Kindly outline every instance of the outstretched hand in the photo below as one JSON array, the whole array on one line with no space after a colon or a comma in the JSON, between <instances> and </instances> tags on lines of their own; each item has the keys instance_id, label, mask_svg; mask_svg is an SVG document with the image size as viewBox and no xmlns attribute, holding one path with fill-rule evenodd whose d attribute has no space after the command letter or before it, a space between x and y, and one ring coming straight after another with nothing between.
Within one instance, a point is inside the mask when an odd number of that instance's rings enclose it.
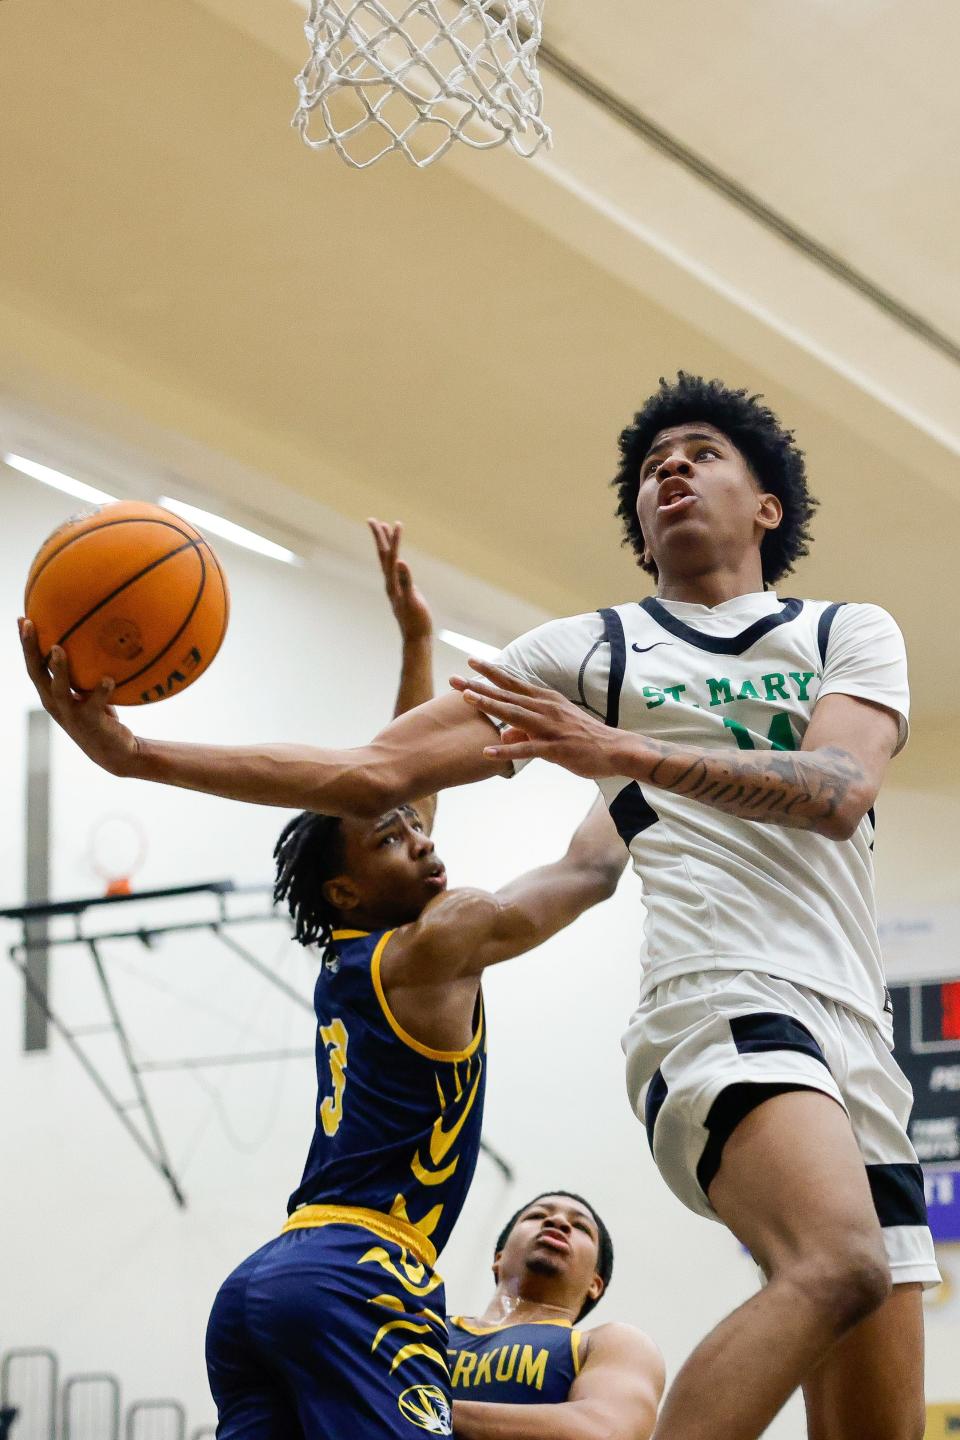
<instances>
[{"instance_id":1,"label":"outstretched hand","mask_svg":"<svg viewBox=\"0 0 960 1440\"><path fill-rule=\"evenodd\" d=\"M78 695L71 689L65 652L58 646L53 647L47 660L42 656L33 622L20 618L18 625L26 667L44 708L60 726L91 759L113 774L128 774L139 753L139 743L136 737L119 719L109 700L114 688L114 681L105 677L90 694Z\"/></svg>"},{"instance_id":2,"label":"outstretched hand","mask_svg":"<svg viewBox=\"0 0 960 1440\"><path fill-rule=\"evenodd\" d=\"M483 679L451 678L450 685L462 693L464 700L486 715L505 724L499 743L485 747L484 756L501 762L543 757L587 779L621 774L615 753L615 738L619 734L556 691L535 686L519 679L503 668L485 661L470 659L469 664Z\"/></svg>"},{"instance_id":3,"label":"outstretched hand","mask_svg":"<svg viewBox=\"0 0 960 1440\"><path fill-rule=\"evenodd\" d=\"M432 615L426 600L413 581L409 565L399 558L399 547L403 531L402 521L392 525L371 517L367 522L374 539L381 568L384 576L386 592L405 643L431 639L433 630Z\"/></svg>"}]
</instances>

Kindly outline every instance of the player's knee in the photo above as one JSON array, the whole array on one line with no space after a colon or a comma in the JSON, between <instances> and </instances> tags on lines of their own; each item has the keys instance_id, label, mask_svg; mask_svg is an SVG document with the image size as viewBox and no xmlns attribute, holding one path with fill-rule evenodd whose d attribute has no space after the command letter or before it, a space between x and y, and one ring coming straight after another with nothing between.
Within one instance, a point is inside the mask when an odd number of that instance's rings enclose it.
<instances>
[{"instance_id":1,"label":"player's knee","mask_svg":"<svg viewBox=\"0 0 960 1440\"><path fill-rule=\"evenodd\" d=\"M833 1310L841 1333L852 1327L881 1307L891 1293L891 1282L889 1266L883 1253L870 1246L844 1248L838 1256L828 1258L831 1268L829 1287Z\"/></svg>"},{"instance_id":2,"label":"player's knee","mask_svg":"<svg viewBox=\"0 0 960 1440\"><path fill-rule=\"evenodd\" d=\"M869 1237L852 1237L839 1240L794 1267L794 1279L816 1307L831 1318L839 1336L879 1309L891 1293L891 1280L889 1268L881 1241L875 1242Z\"/></svg>"}]
</instances>

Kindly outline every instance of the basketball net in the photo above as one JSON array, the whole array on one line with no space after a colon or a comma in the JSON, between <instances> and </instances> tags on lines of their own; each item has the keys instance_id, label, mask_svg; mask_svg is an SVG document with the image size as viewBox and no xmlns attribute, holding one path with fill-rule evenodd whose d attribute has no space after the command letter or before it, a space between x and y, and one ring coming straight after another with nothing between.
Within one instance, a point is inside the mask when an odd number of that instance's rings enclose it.
<instances>
[{"instance_id":1,"label":"basketball net","mask_svg":"<svg viewBox=\"0 0 960 1440\"><path fill-rule=\"evenodd\" d=\"M421 169L436 161L458 140L481 150L508 143L526 158L551 139L542 117L543 94L537 64L542 25L542 0L352 0L312 0L305 30L312 54L296 81L301 100L292 122L311 149L332 146L349 166L362 170L396 150Z\"/></svg>"},{"instance_id":2,"label":"basketball net","mask_svg":"<svg viewBox=\"0 0 960 1440\"><path fill-rule=\"evenodd\" d=\"M132 876L143 865L147 851L147 837L143 825L136 816L121 813L103 815L91 825L88 843L88 857L91 867L104 883L104 896L128 895L132 893Z\"/></svg>"}]
</instances>

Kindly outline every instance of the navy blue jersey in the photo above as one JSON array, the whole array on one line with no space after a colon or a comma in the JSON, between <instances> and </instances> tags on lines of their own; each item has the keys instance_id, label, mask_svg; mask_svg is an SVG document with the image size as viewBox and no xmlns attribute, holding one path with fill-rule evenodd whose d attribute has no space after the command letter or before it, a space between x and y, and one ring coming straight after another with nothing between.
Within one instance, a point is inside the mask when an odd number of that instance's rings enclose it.
<instances>
[{"instance_id":1,"label":"navy blue jersey","mask_svg":"<svg viewBox=\"0 0 960 1440\"><path fill-rule=\"evenodd\" d=\"M488 1326L458 1317L448 1317L448 1356L453 1399L505 1404L554 1404L566 1401L573 1382L579 1372L581 1335L570 1323L534 1322Z\"/></svg>"},{"instance_id":2,"label":"navy blue jersey","mask_svg":"<svg viewBox=\"0 0 960 1440\"><path fill-rule=\"evenodd\" d=\"M406 1033L391 1012L380 979L380 958L393 931L370 933L345 930L334 932L334 949L327 952L314 991L318 1024L316 1056L318 1087L316 1127L300 1185L287 1203L290 1216L302 1206L344 1206L375 1212L416 1228L437 1253L443 1248L458 1217L471 1184L479 1151L486 1076L486 1037L482 1001L478 1000L473 1039L464 1051L441 1052L427 1047Z\"/></svg>"}]
</instances>

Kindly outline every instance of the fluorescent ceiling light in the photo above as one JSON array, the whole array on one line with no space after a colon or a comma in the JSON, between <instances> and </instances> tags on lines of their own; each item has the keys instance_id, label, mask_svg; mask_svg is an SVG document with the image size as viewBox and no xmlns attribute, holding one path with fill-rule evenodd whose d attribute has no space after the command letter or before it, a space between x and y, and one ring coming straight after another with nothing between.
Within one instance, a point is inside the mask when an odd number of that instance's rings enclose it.
<instances>
[{"instance_id":1,"label":"fluorescent ceiling light","mask_svg":"<svg viewBox=\"0 0 960 1440\"><path fill-rule=\"evenodd\" d=\"M490 660L496 659L501 652L501 648L448 629L440 629L439 634L439 639L448 645L473 657Z\"/></svg>"},{"instance_id":2,"label":"fluorescent ceiling light","mask_svg":"<svg viewBox=\"0 0 960 1440\"><path fill-rule=\"evenodd\" d=\"M183 517L200 528L222 537L238 545L288 564L302 564L301 558L289 550L248 529L215 514L169 497L161 497L159 504Z\"/></svg>"},{"instance_id":3,"label":"fluorescent ceiling light","mask_svg":"<svg viewBox=\"0 0 960 1440\"><path fill-rule=\"evenodd\" d=\"M11 453L4 453L3 458L5 464L47 485L60 490L93 505L98 505L111 502L116 498L59 471L23 456Z\"/></svg>"}]
</instances>

